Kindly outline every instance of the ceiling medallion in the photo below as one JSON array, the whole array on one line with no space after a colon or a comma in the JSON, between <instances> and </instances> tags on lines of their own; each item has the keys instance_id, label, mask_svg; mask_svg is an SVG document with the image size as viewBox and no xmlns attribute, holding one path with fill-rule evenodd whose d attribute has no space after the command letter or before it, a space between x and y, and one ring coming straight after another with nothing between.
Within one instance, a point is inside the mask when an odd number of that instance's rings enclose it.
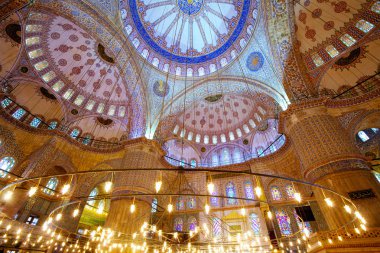
<instances>
[{"instance_id":1,"label":"ceiling medallion","mask_svg":"<svg viewBox=\"0 0 380 253\"><path fill-rule=\"evenodd\" d=\"M216 95L209 96L205 98L205 100L212 103L215 102L219 101L222 97L224 95L220 94L216 94Z\"/></svg>"}]
</instances>

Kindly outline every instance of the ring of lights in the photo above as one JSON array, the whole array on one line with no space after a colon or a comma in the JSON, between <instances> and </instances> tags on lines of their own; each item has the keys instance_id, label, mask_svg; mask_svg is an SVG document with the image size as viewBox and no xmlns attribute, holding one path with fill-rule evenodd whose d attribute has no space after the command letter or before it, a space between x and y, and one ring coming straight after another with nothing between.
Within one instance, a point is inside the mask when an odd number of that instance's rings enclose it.
<instances>
[{"instance_id":1,"label":"ring of lights","mask_svg":"<svg viewBox=\"0 0 380 253\"><path fill-rule=\"evenodd\" d=\"M106 199L114 197L112 193L95 197L83 196L72 196L77 200L58 206L49 214L48 218L43 227L43 231L48 231L48 236L52 237L57 234L53 231L59 231L59 238L63 232L70 234L64 242L61 241L61 247L64 247L66 242L68 242L71 235L79 236L82 240L87 239L87 244L83 241L83 249L88 249L90 240L94 242L94 237L99 238L105 234L109 233L113 236L116 232L118 236L112 240L113 245L130 245L131 248L135 247L135 243L142 243L147 247L154 249L165 247L169 248L174 247L178 250L185 250L189 247L194 247L201 250L207 250L211 242L213 248L237 246L240 242L220 241L212 243L211 240L207 242L192 240L194 235L199 232L203 233L209 228L197 228L196 232L188 231L189 239L181 243L177 240L178 233L158 231L155 225L149 225L145 222L140 233L126 234L108 229L99 227L97 231L93 231L91 237L81 234L70 232L54 224L53 217L57 211L61 219L63 211L67 206L74 205L78 205L85 203L89 200ZM351 200L340 194L326 187L292 178L287 177L242 171L233 172L224 170L210 170L200 169L195 172L214 173L229 173L273 178L280 179L318 188L323 191L326 191L342 199L343 203L346 204L345 210L348 202L352 208L349 214L354 213L350 221L338 228L334 230L336 232L346 228L347 225L353 224L357 219L365 225L365 220L357 210L356 206ZM134 171L147 171L194 172L194 170L185 168L171 169L164 168L162 169L113 169L101 171L83 171L64 174L58 174L39 177L23 178L15 181L7 185L0 190L0 194L7 194L8 189L15 189L18 184L54 177L82 175L96 173L112 173ZM193 196L203 198L213 197L253 201L268 204L266 201L260 199L250 199L238 197L230 197L219 195L201 194L155 193L141 193L119 194L115 196L120 197L131 198L145 196ZM266 242L280 242L280 248L293 247L293 241L297 241L298 244L301 245L300 237L305 242L309 240L304 231L305 225L301 218L298 217L302 223L302 229L288 236L270 240L266 237ZM147 237L147 233L154 235L151 239ZM247 240L254 240L248 234ZM289 242L289 246L284 246L284 242ZM78 247L78 239L76 242L74 247ZM148 238L150 245L145 244ZM19 222L8 218L12 222ZM341 235L337 239L342 240ZM317 245L321 245L320 239ZM7 225L6 231L10 230ZM330 237L327 242L331 243ZM16 234L19 235L20 228ZM156 232L158 235L154 238ZM0 225L3 223L1 219ZM5 215L3 213L3 220Z\"/></svg>"}]
</instances>

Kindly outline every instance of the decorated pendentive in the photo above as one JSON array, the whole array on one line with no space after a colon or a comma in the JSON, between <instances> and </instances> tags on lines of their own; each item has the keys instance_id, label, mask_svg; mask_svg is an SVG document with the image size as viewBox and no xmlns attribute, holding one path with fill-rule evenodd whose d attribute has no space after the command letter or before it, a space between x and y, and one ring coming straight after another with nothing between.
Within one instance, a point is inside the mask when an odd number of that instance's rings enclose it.
<instances>
[{"instance_id":1,"label":"decorated pendentive","mask_svg":"<svg viewBox=\"0 0 380 253\"><path fill-rule=\"evenodd\" d=\"M255 51L257 52L253 52L247 57L246 64L247 68L251 71L255 72L261 69L264 63L264 59L263 55L259 52Z\"/></svg>"}]
</instances>

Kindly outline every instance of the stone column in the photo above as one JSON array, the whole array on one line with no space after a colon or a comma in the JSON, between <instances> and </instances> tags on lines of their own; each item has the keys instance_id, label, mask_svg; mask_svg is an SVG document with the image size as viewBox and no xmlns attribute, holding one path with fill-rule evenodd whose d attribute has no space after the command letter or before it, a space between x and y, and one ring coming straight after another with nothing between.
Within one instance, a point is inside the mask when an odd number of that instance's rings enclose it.
<instances>
[{"instance_id":1,"label":"stone column","mask_svg":"<svg viewBox=\"0 0 380 253\"><path fill-rule=\"evenodd\" d=\"M367 226L380 226L380 216L376 215L380 209L380 188L371 172L365 159L359 152L354 144L349 137L348 134L335 117L331 116L323 105L319 104L311 107L293 105L285 112L281 116L283 121L281 122L283 130L292 143L302 165L304 180L325 186L347 197L349 192L370 189L374 192L376 197L357 200L353 201L368 222ZM320 206L322 212L330 229L338 228L349 221L350 216L346 214L343 208L343 203L341 199L326 191L316 190L314 186L314 192ZM334 202L334 208L328 207L325 201L325 197L330 197Z\"/></svg>"}]
</instances>

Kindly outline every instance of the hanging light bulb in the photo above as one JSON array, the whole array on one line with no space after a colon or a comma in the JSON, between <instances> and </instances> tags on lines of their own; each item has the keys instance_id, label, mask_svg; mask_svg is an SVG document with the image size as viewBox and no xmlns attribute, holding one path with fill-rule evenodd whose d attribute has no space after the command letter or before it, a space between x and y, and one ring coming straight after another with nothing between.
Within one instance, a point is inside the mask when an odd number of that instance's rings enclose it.
<instances>
[{"instance_id":1,"label":"hanging light bulb","mask_svg":"<svg viewBox=\"0 0 380 253\"><path fill-rule=\"evenodd\" d=\"M57 221L61 220L62 216L62 213L58 213L56 216L55 220L56 218L56 222Z\"/></svg>"},{"instance_id":2,"label":"hanging light bulb","mask_svg":"<svg viewBox=\"0 0 380 253\"><path fill-rule=\"evenodd\" d=\"M364 224L360 224L360 228L361 227L363 231L367 231L367 229L365 225Z\"/></svg>"},{"instance_id":3,"label":"hanging light bulb","mask_svg":"<svg viewBox=\"0 0 380 253\"><path fill-rule=\"evenodd\" d=\"M241 215L244 216L246 215L246 209L243 207L241 210Z\"/></svg>"},{"instance_id":4,"label":"hanging light bulb","mask_svg":"<svg viewBox=\"0 0 380 253\"><path fill-rule=\"evenodd\" d=\"M31 187L28 192L28 196L30 197L34 196L38 189L38 187Z\"/></svg>"},{"instance_id":5,"label":"hanging light bulb","mask_svg":"<svg viewBox=\"0 0 380 253\"><path fill-rule=\"evenodd\" d=\"M332 238L331 240L329 237L328 242L329 244L333 244Z\"/></svg>"},{"instance_id":6,"label":"hanging light bulb","mask_svg":"<svg viewBox=\"0 0 380 253\"><path fill-rule=\"evenodd\" d=\"M178 232L176 232L173 234L173 238L176 239L178 238Z\"/></svg>"},{"instance_id":7,"label":"hanging light bulb","mask_svg":"<svg viewBox=\"0 0 380 253\"><path fill-rule=\"evenodd\" d=\"M334 204L330 198L326 198L324 199L326 203L329 207L333 207L334 205Z\"/></svg>"},{"instance_id":8,"label":"hanging light bulb","mask_svg":"<svg viewBox=\"0 0 380 253\"><path fill-rule=\"evenodd\" d=\"M256 187L255 188L255 192L258 197L261 197L262 193L262 188L258 186Z\"/></svg>"},{"instance_id":9,"label":"hanging light bulb","mask_svg":"<svg viewBox=\"0 0 380 253\"><path fill-rule=\"evenodd\" d=\"M360 234L360 231L356 226L355 229L354 229L357 234Z\"/></svg>"},{"instance_id":10,"label":"hanging light bulb","mask_svg":"<svg viewBox=\"0 0 380 253\"><path fill-rule=\"evenodd\" d=\"M205 211L207 215L208 213L209 215L210 207L207 203L205 206Z\"/></svg>"},{"instance_id":11,"label":"hanging light bulb","mask_svg":"<svg viewBox=\"0 0 380 253\"><path fill-rule=\"evenodd\" d=\"M104 189L106 193L107 191L107 193L111 191L112 187L112 182L110 181L106 181L108 182L105 182Z\"/></svg>"},{"instance_id":12,"label":"hanging light bulb","mask_svg":"<svg viewBox=\"0 0 380 253\"><path fill-rule=\"evenodd\" d=\"M213 194L215 187L213 183L211 182L210 181L207 185L207 187L209 194Z\"/></svg>"},{"instance_id":13,"label":"hanging light bulb","mask_svg":"<svg viewBox=\"0 0 380 253\"><path fill-rule=\"evenodd\" d=\"M294 195L295 200L299 202L303 201L302 200L301 195L299 192L295 192Z\"/></svg>"},{"instance_id":14,"label":"hanging light bulb","mask_svg":"<svg viewBox=\"0 0 380 253\"><path fill-rule=\"evenodd\" d=\"M351 206L345 205L344 204L344 209L345 209L347 213L351 214L352 212L351 208L349 207Z\"/></svg>"},{"instance_id":15,"label":"hanging light bulb","mask_svg":"<svg viewBox=\"0 0 380 253\"><path fill-rule=\"evenodd\" d=\"M136 208L135 204L133 202L130 207L130 212L133 213L135 212Z\"/></svg>"},{"instance_id":16,"label":"hanging light bulb","mask_svg":"<svg viewBox=\"0 0 380 253\"><path fill-rule=\"evenodd\" d=\"M68 193L68 192L70 188L70 184L66 184L62 187L61 192L64 196L66 193Z\"/></svg>"},{"instance_id":17,"label":"hanging light bulb","mask_svg":"<svg viewBox=\"0 0 380 253\"><path fill-rule=\"evenodd\" d=\"M79 209L75 209L73 212L73 216L74 218L78 216L79 212Z\"/></svg>"},{"instance_id":18,"label":"hanging light bulb","mask_svg":"<svg viewBox=\"0 0 380 253\"><path fill-rule=\"evenodd\" d=\"M272 212L270 211L267 212L267 217L270 219L274 218L273 217Z\"/></svg>"},{"instance_id":19,"label":"hanging light bulb","mask_svg":"<svg viewBox=\"0 0 380 253\"><path fill-rule=\"evenodd\" d=\"M160 190L162 185L162 181L159 181L155 182L155 188L157 194Z\"/></svg>"},{"instance_id":20,"label":"hanging light bulb","mask_svg":"<svg viewBox=\"0 0 380 253\"><path fill-rule=\"evenodd\" d=\"M170 214L173 210L173 206L170 202L167 207L167 210Z\"/></svg>"},{"instance_id":21,"label":"hanging light bulb","mask_svg":"<svg viewBox=\"0 0 380 253\"><path fill-rule=\"evenodd\" d=\"M5 201L9 201L13 196L13 191L11 190L9 190L5 192L3 196L3 198Z\"/></svg>"},{"instance_id":22,"label":"hanging light bulb","mask_svg":"<svg viewBox=\"0 0 380 253\"><path fill-rule=\"evenodd\" d=\"M338 239L339 241L343 241L342 235L341 237L339 234Z\"/></svg>"}]
</instances>

